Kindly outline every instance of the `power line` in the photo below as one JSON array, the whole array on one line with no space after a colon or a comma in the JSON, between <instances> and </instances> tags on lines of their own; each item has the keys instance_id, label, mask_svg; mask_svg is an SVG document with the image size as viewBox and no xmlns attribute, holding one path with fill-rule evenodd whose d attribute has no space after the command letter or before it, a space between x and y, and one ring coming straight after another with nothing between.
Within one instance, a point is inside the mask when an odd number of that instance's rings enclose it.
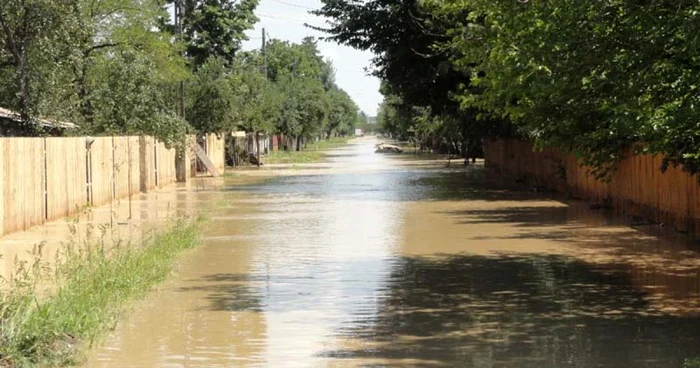
<instances>
[{"instance_id":1,"label":"power line","mask_svg":"<svg viewBox=\"0 0 700 368\"><path fill-rule=\"evenodd\" d=\"M216 42L199 24L195 23L193 23L196 27L200 31L202 35L209 39L209 40L214 48L216 48L219 52L233 61L234 59L233 55L230 54L223 50L220 46L216 44Z\"/></svg>"},{"instance_id":2,"label":"power line","mask_svg":"<svg viewBox=\"0 0 700 368\"><path fill-rule=\"evenodd\" d=\"M306 9L311 10L317 10L317 9L309 7L296 4L280 0L271 0L273 1L282 4L298 8Z\"/></svg>"},{"instance_id":3,"label":"power line","mask_svg":"<svg viewBox=\"0 0 700 368\"><path fill-rule=\"evenodd\" d=\"M256 15L267 18L282 20L286 20L295 22L299 22L305 24L306 21L301 19L291 18L275 16L265 14L257 13Z\"/></svg>"}]
</instances>

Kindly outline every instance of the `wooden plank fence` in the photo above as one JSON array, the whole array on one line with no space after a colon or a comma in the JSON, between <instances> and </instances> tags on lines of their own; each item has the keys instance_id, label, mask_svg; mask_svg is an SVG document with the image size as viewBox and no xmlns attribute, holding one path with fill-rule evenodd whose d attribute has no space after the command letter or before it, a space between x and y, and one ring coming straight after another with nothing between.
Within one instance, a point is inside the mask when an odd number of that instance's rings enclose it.
<instances>
[{"instance_id":1,"label":"wooden plank fence","mask_svg":"<svg viewBox=\"0 0 700 368\"><path fill-rule=\"evenodd\" d=\"M52 220L67 216L80 210L86 205L87 191L87 160L84 138L46 138L46 220Z\"/></svg>"},{"instance_id":2,"label":"wooden plank fence","mask_svg":"<svg viewBox=\"0 0 700 368\"><path fill-rule=\"evenodd\" d=\"M44 146L45 140L41 138L3 138L3 171L0 175L3 179L4 200L2 205L3 213L3 233L27 229L31 226L41 223L46 219L45 192L45 157ZM13 160L17 152L23 152L22 160Z\"/></svg>"},{"instance_id":3,"label":"wooden plank fence","mask_svg":"<svg viewBox=\"0 0 700 368\"><path fill-rule=\"evenodd\" d=\"M210 134L206 136L205 143L205 150L210 160L219 173L223 173L225 168L225 136L218 136L214 134Z\"/></svg>"},{"instance_id":4,"label":"wooden plank fence","mask_svg":"<svg viewBox=\"0 0 700 368\"><path fill-rule=\"evenodd\" d=\"M542 152L535 152L531 143L517 140L496 140L486 142L485 147L486 165L504 175L525 180L530 183L569 193L574 197L595 202L602 201L608 202L618 211L625 214L642 217L653 222L669 224L679 231L700 232L700 187L697 176L690 176L679 168L669 167L665 173L660 172L662 156L628 154L618 165L617 169L608 182L603 182L589 175L589 169L581 165L575 157L569 154L564 154L555 149L547 149Z\"/></svg>"},{"instance_id":5,"label":"wooden plank fence","mask_svg":"<svg viewBox=\"0 0 700 368\"><path fill-rule=\"evenodd\" d=\"M118 199L130 197L141 192L169 185L176 181L176 150L166 146L152 137L102 137L94 138L78 137L44 138L14 138L0 138L0 235L22 230L56 219L78 213L87 205L102 205ZM206 139L212 142L210 148L211 156L217 158L223 172L224 149L223 140L210 134Z\"/></svg>"}]
</instances>

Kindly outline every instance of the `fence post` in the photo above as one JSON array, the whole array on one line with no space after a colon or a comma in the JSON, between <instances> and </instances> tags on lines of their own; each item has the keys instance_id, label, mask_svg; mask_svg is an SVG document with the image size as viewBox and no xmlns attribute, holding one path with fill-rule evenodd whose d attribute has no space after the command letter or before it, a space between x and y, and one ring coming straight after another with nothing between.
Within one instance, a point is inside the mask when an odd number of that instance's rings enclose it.
<instances>
[{"instance_id":1,"label":"fence post","mask_svg":"<svg viewBox=\"0 0 700 368\"><path fill-rule=\"evenodd\" d=\"M158 188L160 183L159 178L158 156L158 143L157 139L153 140L154 144L153 146L154 156L154 173L155 173L154 177L155 183L155 187Z\"/></svg>"},{"instance_id":2,"label":"fence post","mask_svg":"<svg viewBox=\"0 0 700 368\"><path fill-rule=\"evenodd\" d=\"M48 172L47 153L47 144L46 142L47 138L43 136L42 140L43 162L43 201L44 223L48 218L48 177L47 170Z\"/></svg>"},{"instance_id":3,"label":"fence post","mask_svg":"<svg viewBox=\"0 0 700 368\"><path fill-rule=\"evenodd\" d=\"M148 174L146 170L149 165L147 165L147 142L145 136L139 136L139 165L140 187L140 191L146 193L148 190Z\"/></svg>"},{"instance_id":4,"label":"fence post","mask_svg":"<svg viewBox=\"0 0 700 368\"><path fill-rule=\"evenodd\" d=\"M92 171L92 153L91 149L94 139L92 140L88 137L86 140L86 157L85 155L86 163L86 185L87 203L91 205L93 204L93 197L92 176L93 178Z\"/></svg>"},{"instance_id":5,"label":"fence post","mask_svg":"<svg viewBox=\"0 0 700 368\"><path fill-rule=\"evenodd\" d=\"M176 182L187 182L187 167L189 163L187 152L187 147L183 148L179 147L176 150L175 164L176 166Z\"/></svg>"}]
</instances>

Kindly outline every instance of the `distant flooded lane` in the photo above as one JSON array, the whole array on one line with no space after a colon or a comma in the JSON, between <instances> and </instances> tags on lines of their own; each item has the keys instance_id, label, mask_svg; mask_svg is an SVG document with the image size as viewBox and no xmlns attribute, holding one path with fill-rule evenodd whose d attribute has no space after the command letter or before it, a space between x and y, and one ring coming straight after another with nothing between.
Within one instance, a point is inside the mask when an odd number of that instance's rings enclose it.
<instances>
[{"instance_id":1,"label":"distant flooded lane","mask_svg":"<svg viewBox=\"0 0 700 368\"><path fill-rule=\"evenodd\" d=\"M240 174L228 184L205 229L204 246L185 256L176 274L136 308L101 346L90 353L86 366L99 367L351 367L355 366L572 367L682 367L687 358L700 357L700 256L696 248L679 235L652 236L625 226L625 220L581 203L555 200L550 194L513 190L478 168L465 168L459 163L421 161L410 155L373 154L374 139L364 138L332 154L329 163L320 168L296 168Z\"/></svg>"}]
</instances>

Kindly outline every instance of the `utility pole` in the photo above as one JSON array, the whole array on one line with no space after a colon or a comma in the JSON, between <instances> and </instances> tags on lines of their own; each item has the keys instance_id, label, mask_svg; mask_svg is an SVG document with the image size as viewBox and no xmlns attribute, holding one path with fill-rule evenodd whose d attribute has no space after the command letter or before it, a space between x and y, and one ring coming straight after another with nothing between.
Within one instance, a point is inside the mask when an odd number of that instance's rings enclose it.
<instances>
[{"instance_id":1,"label":"utility pole","mask_svg":"<svg viewBox=\"0 0 700 368\"><path fill-rule=\"evenodd\" d=\"M266 51L266 35L265 28L263 28L262 31L262 46L263 66L263 71L265 79L265 82L267 82L267 72Z\"/></svg>"},{"instance_id":2,"label":"utility pole","mask_svg":"<svg viewBox=\"0 0 700 368\"><path fill-rule=\"evenodd\" d=\"M183 29L184 7L183 0L175 0L174 5L175 24L178 32L178 37L179 41L183 41ZM184 81L180 81L179 86L178 94L179 104L178 109L178 113L183 120L185 119L185 113L184 90Z\"/></svg>"},{"instance_id":3,"label":"utility pole","mask_svg":"<svg viewBox=\"0 0 700 368\"><path fill-rule=\"evenodd\" d=\"M267 73L266 50L266 37L265 28L262 28L262 47L261 51L263 59L263 71L265 80L264 89L265 89L263 93L266 93L267 83ZM259 133L256 129L255 136L257 152L257 166L260 167L260 150L261 152L260 144Z\"/></svg>"},{"instance_id":4,"label":"utility pole","mask_svg":"<svg viewBox=\"0 0 700 368\"><path fill-rule=\"evenodd\" d=\"M187 182L187 166L190 164L187 159L186 149L178 148L176 154L176 180L179 182ZM183 0L174 0L174 21L178 36L179 41L183 41L183 29L184 7ZM185 117L185 110L184 81L180 81L177 90L176 112L184 121Z\"/></svg>"}]
</instances>

